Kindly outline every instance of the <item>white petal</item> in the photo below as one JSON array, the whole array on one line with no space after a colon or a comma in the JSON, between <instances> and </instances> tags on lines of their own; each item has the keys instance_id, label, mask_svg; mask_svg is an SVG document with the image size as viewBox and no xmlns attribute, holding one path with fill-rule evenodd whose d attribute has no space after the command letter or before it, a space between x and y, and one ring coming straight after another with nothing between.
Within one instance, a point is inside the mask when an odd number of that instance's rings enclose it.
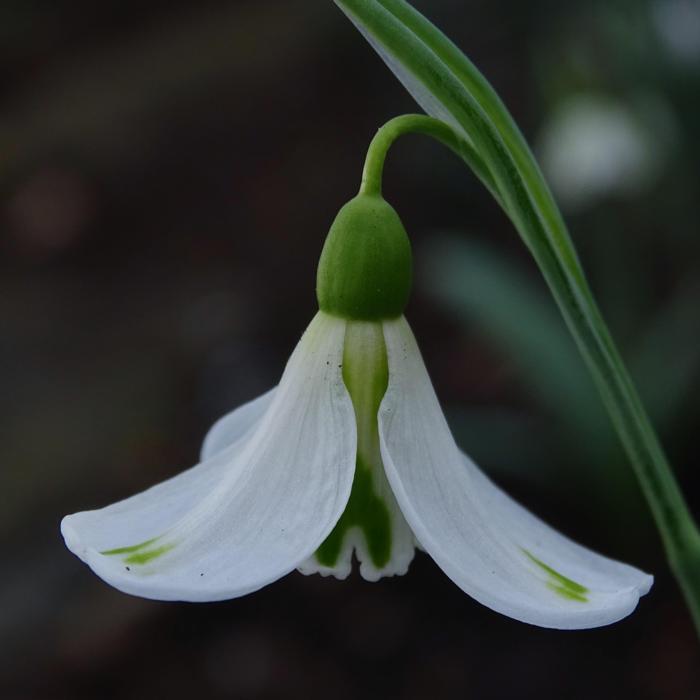
<instances>
[{"instance_id":1,"label":"white petal","mask_svg":"<svg viewBox=\"0 0 700 700\"><path fill-rule=\"evenodd\" d=\"M276 386L265 393L251 401L238 407L216 421L206 434L201 450L200 459L204 462L219 452L231 445L243 436L250 428L254 426L265 413L271 404L276 390Z\"/></svg>"},{"instance_id":2,"label":"white petal","mask_svg":"<svg viewBox=\"0 0 700 700\"><path fill-rule=\"evenodd\" d=\"M67 546L107 582L125 592L153 599L207 601L236 597L260 588L291 571L315 551L336 524L349 498L355 463L356 433L352 403L342 380L341 369L345 321L320 313L313 320L293 354L268 410L243 438L194 469L138 495L98 511L80 513L64 518L61 527ZM107 555L104 551L131 549Z\"/></svg>"},{"instance_id":3,"label":"white petal","mask_svg":"<svg viewBox=\"0 0 700 700\"><path fill-rule=\"evenodd\" d=\"M389 360L389 385L378 415L382 456L389 481L406 518L423 547L458 586L481 603L510 617L539 626L566 629L594 627L609 624L629 614L652 585L652 577L634 568L599 555L567 539L529 513L492 484L456 446L444 418L411 331L404 318L383 324Z\"/></svg>"}]
</instances>

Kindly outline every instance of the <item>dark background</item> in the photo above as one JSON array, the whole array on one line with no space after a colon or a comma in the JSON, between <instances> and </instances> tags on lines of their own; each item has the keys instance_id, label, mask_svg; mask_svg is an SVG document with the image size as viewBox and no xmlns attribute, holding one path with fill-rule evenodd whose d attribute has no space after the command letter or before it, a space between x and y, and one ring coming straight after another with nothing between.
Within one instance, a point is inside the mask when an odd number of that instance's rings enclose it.
<instances>
[{"instance_id":1,"label":"dark background","mask_svg":"<svg viewBox=\"0 0 700 700\"><path fill-rule=\"evenodd\" d=\"M497 615L463 595L424 554L418 554L407 576L369 585L356 574L344 582L294 574L239 601L198 605L157 603L126 596L106 586L64 548L57 528L62 515L122 498L195 463L204 431L220 414L276 384L288 356L315 310L314 267L334 212L357 190L365 148L375 129L393 115L417 110L411 99L331 1L180 2L4 0L0 6L0 546L0 697L5 698L543 698L692 698L700 696L699 645L644 503L583 367L531 260L504 216L463 165L438 145L414 136L394 147L388 164L384 189L413 237L417 278L408 314L458 442L510 493L580 542L655 573L656 585L631 617L608 628L579 632L544 631ZM639 386L694 511L699 512L696 441L700 403L700 237L700 4L692 0L597 2L423 0L416 3L458 43L495 85L543 161L606 317Z\"/></svg>"}]
</instances>

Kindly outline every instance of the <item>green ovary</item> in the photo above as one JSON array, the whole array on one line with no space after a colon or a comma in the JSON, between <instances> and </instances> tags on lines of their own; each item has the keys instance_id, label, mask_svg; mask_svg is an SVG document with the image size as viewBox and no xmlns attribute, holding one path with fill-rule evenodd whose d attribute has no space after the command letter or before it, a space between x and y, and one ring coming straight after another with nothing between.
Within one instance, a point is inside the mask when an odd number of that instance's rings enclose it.
<instances>
[{"instance_id":1,"label":"green ovary","mask_svg":"<svg viewBox=\"0 0 700 700\"><path fill-rule=\"evenodd\" d=\"M380 195L359 194L340 210L330 229L323 248L317 271L317 296L320 310L348 319L375 321L401 316L410 295L412 277L412 256L409 240L398 214Z\"/></svg>"},{"instance_id":2,"label":"green ovary","mask_svg":"<svg viewBox=\"0 0 700 700\"><path fill-rule=\"evenodd\" d=\"M343 361L343 378L354 405L357 428L357 450L356 469L350 497L346 509L332 532L318 549L315 556L320 565L332 568L337 564L349 532L355 528L360 530L365 540L368 554L375 568L382 569L390 562L392 551L392 522L390 510L381 493L377 491L378 480L384 477L379 444L377 417L379 406L388 385L388 365L382 327L380 323L364 322L348 322L346 331Z\"/></svg>"}]
</instances>

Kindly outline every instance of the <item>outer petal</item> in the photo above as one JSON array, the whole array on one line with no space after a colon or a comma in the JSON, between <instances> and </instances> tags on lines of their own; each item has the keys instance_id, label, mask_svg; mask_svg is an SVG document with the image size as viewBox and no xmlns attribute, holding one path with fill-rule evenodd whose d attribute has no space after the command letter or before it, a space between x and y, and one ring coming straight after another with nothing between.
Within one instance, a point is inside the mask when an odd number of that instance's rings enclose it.
<instances>
[{"instance_id":1,"label":"outer petal","mask_svg":"<svg viewBox=\"0 0 700 700\"><path fill-rule=\"evenodd\" d=\"M629 614L652 585L652 577L627 565L607 559L563 537L509 498L478 470L457 448L444 418L411 331L404 318L383 324L389 364L389 385L378 415L382 456L387 476L402 510L422 546L457 585L482 604L518 620L545 627L567 629L592 627L609 624Z\"/></svg>"},{"instance_id":2,"label":"outer petal","mask_svg":"<svg viewBox=\"0 0 700 700\"><path fill-rule=\"evenodd\" d=\"M254 426L267 411L273 400L277 387L274 387L265 393L251 401L238 407L216 421L206 434L201 450L200 458L204 462L219 452L233 444L243 436L250 428Z\"/></svg>"},{"instance_id":3,"label":"outer petal","mask_svg":"<svg viewBox=\"0 0 700 700\"><path fill-rule=\"evenodd\" d=\"M313 320L293 354L267 411L243 438L194 469L138 495L100 510L76 514L63 519L62 530L67 546L107 582L127 593L163 600L211 601L235 597L251 592L288 573L315 551L336 524L349 498L355 463L356 433L352 403L342 380L341 369L345 321L320 313Z\"/></svg>"}]
</instances>

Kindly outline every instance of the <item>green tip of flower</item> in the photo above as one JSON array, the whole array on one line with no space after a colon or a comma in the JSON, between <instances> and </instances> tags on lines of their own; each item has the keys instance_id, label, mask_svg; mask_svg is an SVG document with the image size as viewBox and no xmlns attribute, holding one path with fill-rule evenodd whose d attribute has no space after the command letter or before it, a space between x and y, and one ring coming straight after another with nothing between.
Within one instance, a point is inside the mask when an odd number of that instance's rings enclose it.
<instances>
[{"instance_id":1,"label":"green tip of flower","mask_svg":"<svg viewBox=\"0 0 700 700\"><path fill-rule=\"evenodd\" d=\"M380 195L360 194L341 208L329 231L320 258L317 275L317 298L321 310L347 319L373 321L399 317L403 312L409 297L412 279L412 258L409 240L398 214Z\"/></svg>"}]
</instances>

